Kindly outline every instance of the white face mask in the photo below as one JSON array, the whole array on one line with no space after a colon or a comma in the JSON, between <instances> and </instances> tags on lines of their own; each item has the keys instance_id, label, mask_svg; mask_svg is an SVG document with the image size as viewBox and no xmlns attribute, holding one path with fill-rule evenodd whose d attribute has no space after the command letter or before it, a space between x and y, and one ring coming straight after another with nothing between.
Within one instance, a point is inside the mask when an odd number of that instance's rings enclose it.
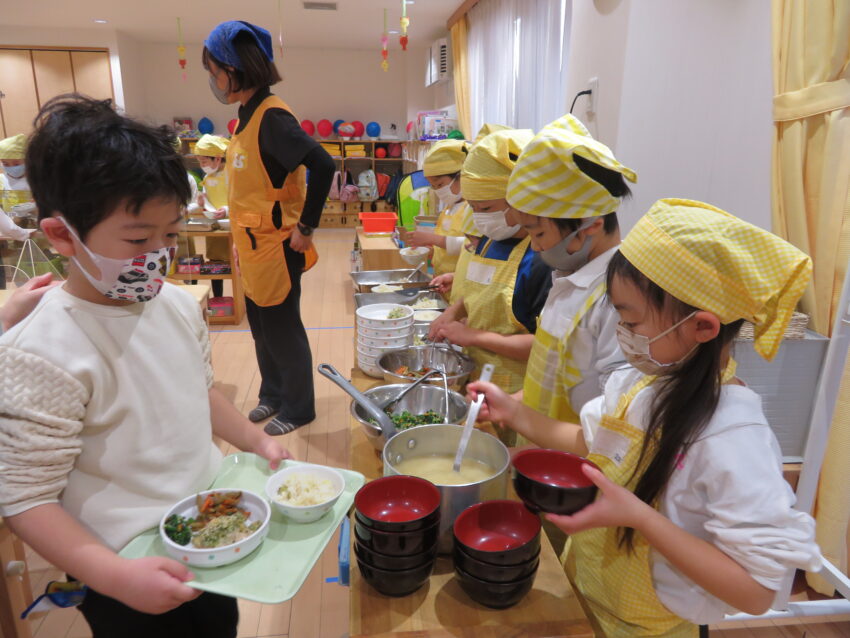
<instances>
[{"instance_id":1,"label":"white face mask","mask_svg":"<svg viewBox=\"0 0 850 638\"><path fill-rule=\"evenodd\" d=\"M3 166L3 171L11 178L19 179L24 176L26 167L23 163L19 165L11 166Z\"/></svg>"},{"instance_id":2,"label":"white face mask","mask_svg":"<svg viewBox=\"0 0 850 638\"><path fill-rule=\"evenodd\" d=\"M494 211L481 213L473 212L473 222L477 229L484 235L494 240L499 241L507 239L516 234L522 228L519 224L512 226L508 226L505 217L507 209L499 211Z\"/></svg>"},{"instance_id":3,"label":"white face mask","mask_svg":"<svg viewBox=\"0 0 850 638\"><path fill-rule=\"evenodd\" d=\"M149 301L159 294L170 268L176 252L176 247L165 247L126 259L109 258L93 252L82 242L76 232L63 217L58 216L80 246L84 249L91 260L101 273L101 278L97 279L85 269L75 255L71 258L95 289L108 298L117 300L137 302Z\"/></svg>"},{"instance_id":4,"label":"white face mask","mask_svg":"<svg viewBox=\"0 0 850 638\"><path fill-rule=\"evenodd\" d=\"M692 349L677 361L669 363L661 363L655 360L651 354L650 345L671 332L695 315L696 310L666 330L652 338L636 334L619 323L616 328L617 339L628 363L644 374L654 376L668 374L673 372L690 357L699 344L695 344Z\"/></svg>"},{"instance_id":5,"label":"white face mask","mask_svg":"<svg viewBox=\"0 0 850 638\"><path fill-rule=\"evenodd\" d=\"M201 168L206 175L210 175L216 173L219 169L213 166L202 166Z\"/></svg>"},{"instance_id":6,"label":"white face mask","mask_svg":"<svg viewBox=\"0 0 850 638\"><path fill-rule=\"evenodd\" d=\"M460 193L455 193L450 190L455 180L452 180L450 183L442 187L434 189L435 192L444 206L448 207L453 205L460 201L462 197Z\"/></svg>"}]
</instances>

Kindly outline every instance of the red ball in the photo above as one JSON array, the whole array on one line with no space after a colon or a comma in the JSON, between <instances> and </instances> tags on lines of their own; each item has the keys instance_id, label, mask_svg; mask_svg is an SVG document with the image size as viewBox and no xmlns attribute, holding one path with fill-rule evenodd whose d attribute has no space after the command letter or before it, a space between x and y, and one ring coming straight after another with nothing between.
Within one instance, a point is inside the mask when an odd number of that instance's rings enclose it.
<instances>
[{"instance_id":1,"label":"red ball","mask_svg":"<svg viewBox=\"0 0 850 638\"><path fill-rule=\"evenodd\" d=\"M380 147L375 149L375 156L378 158L385 158L387 154L386 148Z\"/></svg>"},{"instance_id":2,"label":"red ball","mask_svg":"<svg viewBox=\"0 0 850 638\"><path fill-rule=\"evenodd\" d=\"M354 137L360 137L364 134L365 130L364 124L360 121L354 121L352 123L354 127Z\"/></svg>"},{"instance_id":3,"label":"red ball","mask_svg":"<svg viewBox=\"0 0 850 638\"><path fill-rule=\"evenodd\" d=\"M319 134L322 138L326 138L330 136L333 130L333 127L330 121L326 119L323 119L318 122L316 127Z\"/></svg>"},{"instance_id":4,"label":"red ball","mask_svg":"<svg viewBox=\"0 0 850 638\"><path fill-rule=\"evenodd\" d=\"M227 126L228 132L232 135L237 127L238 121L237 119L232 119L228 122Z\"/></svg>"},{"instance_id":5,"label":"red ball","mask_svg":"<svg viewBox=\"0 0 850 638\"><path fill-rule=\"evenodd\" d=\"M314 135L315 131L315 125L310 119L306 119L301 122L301 126L304 131L310 136Z\"/></svg>"}]
</instances>

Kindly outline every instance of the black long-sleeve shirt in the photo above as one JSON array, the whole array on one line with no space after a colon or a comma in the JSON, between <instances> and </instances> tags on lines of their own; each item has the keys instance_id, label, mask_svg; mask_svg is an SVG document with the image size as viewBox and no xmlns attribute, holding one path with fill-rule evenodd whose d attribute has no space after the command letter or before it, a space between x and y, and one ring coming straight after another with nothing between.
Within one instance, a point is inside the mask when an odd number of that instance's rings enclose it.
<instances>
[{"instance_id":1,"label":"black long-sleeve shirt","mask_svg":"<svg viewBox=\"0 0 850 638\"><path fill-rule=\"evenodd\" d=\"M259 143L261 158L274 188L281 188L288 174L303 164L310 172L305 202L300 219L301 223L315 228L319 226L321 215L336 169L333 159L314 139L306 134L292 113L281 108L271 108L264 113L259 129ZM241 132L247 124L261 102L272 93L268 87L260 88L238 111L239 123L236 133ZM273 209L273 217L280 218L280 203L276 202Z\"/></svg>"}]
</instances>

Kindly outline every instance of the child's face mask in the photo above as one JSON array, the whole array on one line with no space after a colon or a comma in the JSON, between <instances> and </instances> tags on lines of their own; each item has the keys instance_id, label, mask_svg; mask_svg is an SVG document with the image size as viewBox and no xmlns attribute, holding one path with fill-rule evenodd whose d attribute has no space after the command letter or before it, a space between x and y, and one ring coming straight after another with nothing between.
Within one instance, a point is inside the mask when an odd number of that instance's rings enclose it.
<instances>
[{"instance_id":1,"label":"child's face mask","mask_svg":"<svg viewBox=\"0 0 850 638\"><path fill-rule=\"evenodd\" d=\"M97 279L85 269L75 255L71 258L92 285L107 298L124 301L139 302L149 301L159 294L170 268L176 252L176 247L165 247L126 259L109 258L93 252L81 241L77 233L63 217L59 215L60 219L100 272L101 278Z\"/></svg>"},{"instance_id":2,"label":"child's face mask","mask_svg":"<svg viewBox=\"0 0 850 638\"><path fill-rule=\"evenodd\" d=\"M448 184L434 190L441 202L446 206L451 206L460 201L462 197L460 193L456 193L452 192L451 188L454 183L454 179Z\"/></svg>"},{"instance_id":3,"label":"child's face mask","mask_svg":"<svg viewBox=\"0 0 850 638\"><path fill-rule=\"evenodd\" d=\"M514 236L521 228L520 224L509 226L506 220L507 209L499 211L483 212L473 212L473 222L477 229L484 235L495 241L501 241Z\"/></svg>"},{"instance_id":4,"label":"child's face mask","mask_svg":"<svg viewBox=\"0 0 850 638\"><path fill-rule=\"evenodd\" d=\"M660 339L674 330L695 315L696 311L690 314L666 330L652 338L636 334L621 324L617 324L616 331L618 341L628 363L644 374L653 376L669 374L673 372L690 357L699 344L695 344L693 348L677 361L669 363L660 363L652 357L650 348L651 344Z\"/></svg>"},{"instance_id":5,"label":"child's face mask","mask_svg":"<svg viewBox=\"0 0 850 638\"><path fill-rule=\"evenodd\" d=\"M18 179L24 176L26 167L23 163L19 165L11 166L3 166L3 170L10 178Z\"/></svg>"}]
</instances>

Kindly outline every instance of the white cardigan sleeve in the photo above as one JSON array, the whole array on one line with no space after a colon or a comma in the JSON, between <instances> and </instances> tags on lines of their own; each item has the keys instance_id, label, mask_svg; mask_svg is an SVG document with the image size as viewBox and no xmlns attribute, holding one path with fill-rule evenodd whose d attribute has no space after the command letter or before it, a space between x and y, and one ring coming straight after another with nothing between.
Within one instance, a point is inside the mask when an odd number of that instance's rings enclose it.
<instances>
[{"instance_id":1,"label":"white cardigan sleeve","mask_svg":"<svg viewBox=\"0 0 850 638\"><path fill-rule=\"evenodd\" d=\"M81 383L65 371L40 357L8 346L0 346L0 515L5 517L15 515L41 504L57 502L81 449L80 437L88 399L88 392Z\"/></svg>"}]
</instances>

